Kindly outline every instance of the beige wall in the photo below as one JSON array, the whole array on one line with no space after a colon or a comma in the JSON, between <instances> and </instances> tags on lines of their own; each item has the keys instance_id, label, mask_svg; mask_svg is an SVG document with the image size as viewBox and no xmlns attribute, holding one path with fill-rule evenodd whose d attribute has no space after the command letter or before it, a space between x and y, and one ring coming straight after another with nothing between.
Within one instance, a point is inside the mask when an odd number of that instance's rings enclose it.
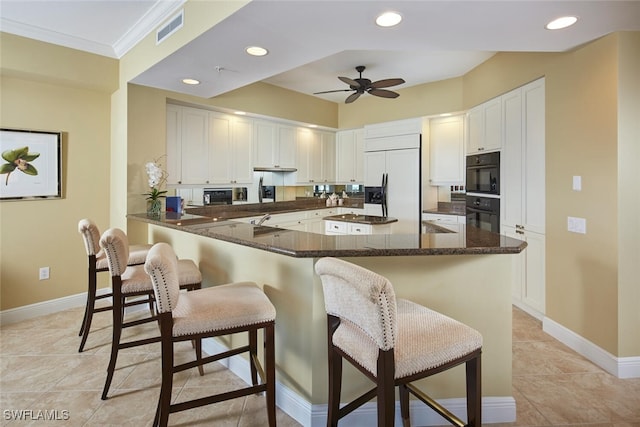
<instances>
[{"instance_id":1,"label":"beige wall","mask_svg":"<svg viewBox=\"0 0 640 427\"><path fill-rule=\"evenodd\" d=\"M6 128L63 131L62 160L63 198L54 200L22 201L0 201L0 309L4 310L85 292L87 287L86 255L77 227L78 221L85 217L92 218L102 229L109 225L109 185L110 94L117 75L117 61L98 56L0 33L0 52L2 63L0 82L0 126ZM50 266L50 280L38 281L39 267Z\"/></svg>"}]
</instances>

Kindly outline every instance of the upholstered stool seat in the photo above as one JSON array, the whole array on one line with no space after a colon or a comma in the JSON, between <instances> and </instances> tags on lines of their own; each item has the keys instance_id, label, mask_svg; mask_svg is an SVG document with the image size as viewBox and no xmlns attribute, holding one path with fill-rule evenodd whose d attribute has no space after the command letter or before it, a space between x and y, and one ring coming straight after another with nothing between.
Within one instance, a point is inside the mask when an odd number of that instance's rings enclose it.
<instances>
[{"instance_id":1,"label":"upholstered stool seat","mask_svg":"<svg viewBox=\"0 0 640 427\"><path fill-rule=\"evenodd\" d=\"M275 353L274 336L275 308L261 289L254 282L240 282L216 286L185 293L179 292L176 258L172 248L167 243L158 243L150 250L144 269L152 279L161 332L162 352L162 382L159 400L153 426L166 426L171 413L266 391L267 420L270 427L275 427ZM201 375L205 364L245 352L249 352L249 361L252 379L252 385L240 389L183 402L171 404L171 397L174 373L198 366ZM248 331L248 344L230 349L222 353L202 358L201 349L202 338L234 334ZM173 343L188 340L196 340L196 361L174 366ZM260 328L264 331L264 357L265 369L263 370L258 357L257 333ZM258 383L258 374L263 382Z\"/></svg>"},{"instance_id":2,"label":"upholstered stool seat","mask_svg":"<svg viewBox=\"0 0 640 427\"><path fill-rule=\"evenodd\" d=\"M97 296L97 272L108 272L108 263L106 255L99 245L100 232L96 224L91 219L81 219L78 224L78 230L82 237L88 258L88 283L87 298L84 315L79 334L82 337L78 352L82 352L86 343L89 334L94 313L112 310L112 305L104 306L96 308L96 301L98 300L112 297L112 293L108 292ZM152 245L148 244L142 245L130 245L129 250L128 265L139 265L144 264L148 252ZM134 304L142 303L146 303L143 301Z\"/></svg>"},{"instance_id":3,"label":"upholstered stool seat","mask_svg":"<svg viewBox=\"0 0 640 427\"><path fill-rule=\"evenodd\" d=\"M395 386L399 387L400 406L403 426L410 426L409 393L429 406L454 425L476 427L481 425L481 361L482 337L480 333L458 321L425 307L406 300L396 298L392 285L386 278L364 268L342 260L322 257L316 264L316 272L321 278L327 315L329 370L329 392L327 426L336 427L339 420L373 398L377 397L378 427L393 426L395 417ZM429 396L417 388L412 382L444 371L461 364L466 364L467 423L465 423ZM340 406L342 359L346 359L376 384L375 388L366 392L345 406Z\"/></svg>"},{"instance_id":4,"label":"upholstered stool seat","mask_svg":"<svg viewBox=\"0 0 640 427\"><path fill-rule=\"evenodd\" d=\"M153 315L141 319L125 322L124 317L124 308L128 305L127 298L136 297L143 297L140 301L146 301L154 305L154 292L151 280L144 270L144 265L126 265L129 258L129 246L126 234L118 228L111 228L103 233L99 243L106 256L112 280L113 308L112 313L112 336L110 361L107 370L107 376L102 395L103 400L107 399L108 392L114 373L119 349L127 348L161 341L159 336L143 339L121 342L122 329L150 322L157 322L157 316ZM175 273L178 290L182 289L192 291L201 288L202 275L195 263L191 260L178 260L174 253L176 269ZM197 347L196 352L201 351Z\"/></svg>"}]
</instances>

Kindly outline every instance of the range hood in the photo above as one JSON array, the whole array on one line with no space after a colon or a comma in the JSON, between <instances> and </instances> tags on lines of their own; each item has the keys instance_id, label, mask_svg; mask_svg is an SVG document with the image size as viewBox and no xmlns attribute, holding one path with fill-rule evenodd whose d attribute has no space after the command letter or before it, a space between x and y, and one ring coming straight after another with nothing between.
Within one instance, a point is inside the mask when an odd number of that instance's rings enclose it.
<instances>
[{"instance_id":1,"label":"range hood","mask_svg":"<svg viewBox=\"0 0 640 427\"><path fill-rule=\"evenodd\" d=\"M297 168L274 167L254 167L253 171L258 172L296 172Z\"/></svg>"}]
</instances>

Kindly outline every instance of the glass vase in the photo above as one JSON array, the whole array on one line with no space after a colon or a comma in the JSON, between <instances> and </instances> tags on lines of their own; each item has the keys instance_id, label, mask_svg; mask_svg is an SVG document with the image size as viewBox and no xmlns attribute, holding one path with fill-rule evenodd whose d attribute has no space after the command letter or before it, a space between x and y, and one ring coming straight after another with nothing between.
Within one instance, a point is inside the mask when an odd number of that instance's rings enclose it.
<instances>
[{"instance_id":1,"label":"glass vase","mask_svg":"<svg viewBox=\"0 0 640 427\"><path fill-rule=\"evenodd\" d=\"M160 217L162 207L161 200L159 199L154 199L152 200L148 200L147 203L147 215L153 217Z\"/></svg>"}]
</instances>

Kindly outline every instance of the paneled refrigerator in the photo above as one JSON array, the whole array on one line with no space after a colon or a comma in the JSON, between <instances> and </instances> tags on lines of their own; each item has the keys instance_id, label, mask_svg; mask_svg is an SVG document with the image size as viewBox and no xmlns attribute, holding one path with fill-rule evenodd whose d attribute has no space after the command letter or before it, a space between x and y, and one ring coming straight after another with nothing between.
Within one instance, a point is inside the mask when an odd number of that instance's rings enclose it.
<instances>
[{"instance_id":1,"label":"paneled refrigerator","mask_svg":"<svg viewBox=\"0 0 640 427\"><path fill-rule=\"evenodd\" d=\"M365 139L364 167L365 175L365 212L369 215L387 216L397 218L398 222L393 224L393 232L400 234L419 234L421 229L420 225L421 219L421 134L411 134L398 136Z\"/></svg>"}]
</instances>

